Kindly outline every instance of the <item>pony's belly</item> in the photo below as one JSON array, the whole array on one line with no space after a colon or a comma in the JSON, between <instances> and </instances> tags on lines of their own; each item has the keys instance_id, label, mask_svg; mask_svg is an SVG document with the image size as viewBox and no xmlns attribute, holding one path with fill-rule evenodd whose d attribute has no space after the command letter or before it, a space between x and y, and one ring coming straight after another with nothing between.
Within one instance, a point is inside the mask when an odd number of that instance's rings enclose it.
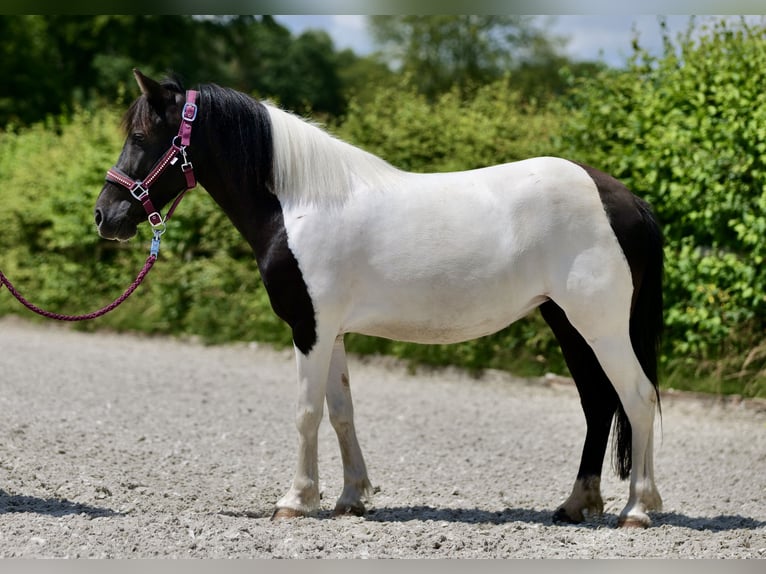
<instances>
[{"instance_id":1,"label":"pony's belly","mask_svg":"<svg viewBox=\"0 0 766 574\"><path fill-rule=\"evenodd\" d=\"M537 297L513 309L504 309L492 308L496 312L477 313L473 312L457 313L450 313L445 309L442 314L434 314L423 316L416 312L405 312L400 308L391 308L388 313L375 313L349 321L344 326L343 331L395 340L425 344L445 344L462 342L482 337L499 331L527 314L545 301L547 297Z\"/></svg>"},{"instance_id":2,"label":"pony's belly","mask_svg":"<svg viewBox=\"0 0 766 574\"><path fill-rule=\"evenodd\" d=\"M393 340L425 344L444 344L457 343L481 337L495 332L503 328L506 324L493 325L460 329L456 329L452 326L444 326L410 322L392 322L373 324L356 329L352 328L346 332L354 332L365 335L379 337Z\"/></svg>"}]
</instances>

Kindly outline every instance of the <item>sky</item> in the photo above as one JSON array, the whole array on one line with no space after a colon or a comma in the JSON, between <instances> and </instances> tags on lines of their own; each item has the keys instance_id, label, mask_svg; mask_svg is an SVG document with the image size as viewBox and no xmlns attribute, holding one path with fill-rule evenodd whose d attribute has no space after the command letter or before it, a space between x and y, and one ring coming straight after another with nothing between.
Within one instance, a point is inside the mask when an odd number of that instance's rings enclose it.
<instances>
[{"instance_id":1,"label":"sky","mask_svg":"<svg viewBox=\"0 0 766 574\"><path fill-rule=\"evenodd\" d=\"M556 15L539 17L553 35L567 37L564 54L575 60L601 61L612 66L624 65L630 55L634 26L639 34L640 44L652 54L659 56L662 52L662 38L657 16L616 14L604 15ZM337 49L350 48L360 55L368 54L375 49L366 27L366 15L282 15L275 18L297 35L309 28L325 29L332 38ZM666 17L671 37L686 30L690 19L690 15L671 15ZM712 16L699 16L696 21L700 22L717 17ZM765 17L755 16L758 20Z\"/></svg>"}]
</instances>

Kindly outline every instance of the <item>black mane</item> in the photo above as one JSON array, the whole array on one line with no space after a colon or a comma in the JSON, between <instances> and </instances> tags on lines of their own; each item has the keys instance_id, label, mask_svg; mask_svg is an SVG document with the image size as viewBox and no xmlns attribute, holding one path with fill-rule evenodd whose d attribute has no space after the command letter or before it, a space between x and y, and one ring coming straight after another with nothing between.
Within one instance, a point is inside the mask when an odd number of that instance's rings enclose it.
<instances>
[{"instance_id":1,"label":"black mane","mask_svg":"<svg viewBox=\"0 0 766 574\"><path fill-rule=\"evenodd\" d=\"M272 128L269 113L263 104L242 92L212 84L200 85L199 117L198 122L202 127L207 140L204 144L208 152L216 155L220 164L231 166L226 175L230 178L238 178L232 183L241 188L248 187L250 192L271 189L273 185L273 155ZM192 139L192 154L196 142Z\"/></svg>"}]
</instances>

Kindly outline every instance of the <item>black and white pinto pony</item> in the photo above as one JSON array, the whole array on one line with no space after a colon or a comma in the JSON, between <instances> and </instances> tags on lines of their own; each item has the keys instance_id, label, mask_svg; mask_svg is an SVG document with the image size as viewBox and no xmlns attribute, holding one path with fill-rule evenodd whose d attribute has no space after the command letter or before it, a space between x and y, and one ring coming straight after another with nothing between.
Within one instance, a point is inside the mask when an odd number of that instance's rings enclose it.
<instances>
[{"instance_id":1,"label":"black and white pinto pony","mask_svg":"<svg viewBox=\"0 0 766 574\"><path fill-rule=\"evenodd\" d=\"M622 526L649 526L648 511L662 507L653 474L653 439L655 412L659 406L656 357L662 322L662 237L650 207L610 175L565 159L541 157L457 173L408 174L291 114L230 89L205 84L196 91L198 112L187 152L198 179L252 247L274 312L291 326L297 363L298 383L296 422L299 436L297 468L291 487L275 506L274 518L310 515L319 509L317 434L325 403L343 455L344 486L334 512L362 516L371 485L356 434L343 337L350 332L420 343L455 343L494 333L539 307L559 342L580 395L588 428L572 495L555 511L554 520L576 523L603 511L600 478L610 430L615 421L615 469L623 479L630 477L629 499L617 522ZM175 79L158 82L134 71L142 93L125 116L127 138L116 167L133 179L149 172L178 133L186 93ZM123 187L108 179L98 198L95 213L99 233L107 239L128 240L145 217L141 204ZM172 168L159 175L151 190L151 200L158 210L188 187L183 171Z\"/></svg>"}]
</instances>

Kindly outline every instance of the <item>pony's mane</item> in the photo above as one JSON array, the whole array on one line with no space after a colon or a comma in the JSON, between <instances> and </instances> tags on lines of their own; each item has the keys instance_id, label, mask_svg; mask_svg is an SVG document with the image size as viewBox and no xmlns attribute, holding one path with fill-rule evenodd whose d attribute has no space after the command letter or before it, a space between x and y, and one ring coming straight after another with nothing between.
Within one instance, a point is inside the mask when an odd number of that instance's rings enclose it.
<instances>
[{"instance_id":1,"label":"pony's mane","mask_svg":"<svg viewBox=\"0 0 766 574\"><path fill-rule=\"evenodd\" d=\"M271 118L274 156L274 192L280 199L298 202L341 202L357 184L380 189L392 186L402 173L384 160L374 155L334 137L315 124L266 102L265 106Z\"/></svg>"},{"instance_id":2,"label":"pony's mane","mask_svg":"<svg viewBox=\"0 0 766 574\"><path fill-rule=\"evenodd\" d=\"M209 147L216 150L211 141L217 140L217 152L225 156L228 166L225 174L233 185L242 192L261 190L274 191L274 166L271 123L265 107L260 102L241 92L211 84L200 86L199 121L205 124Z\"/></svg>"}]
</instances>

